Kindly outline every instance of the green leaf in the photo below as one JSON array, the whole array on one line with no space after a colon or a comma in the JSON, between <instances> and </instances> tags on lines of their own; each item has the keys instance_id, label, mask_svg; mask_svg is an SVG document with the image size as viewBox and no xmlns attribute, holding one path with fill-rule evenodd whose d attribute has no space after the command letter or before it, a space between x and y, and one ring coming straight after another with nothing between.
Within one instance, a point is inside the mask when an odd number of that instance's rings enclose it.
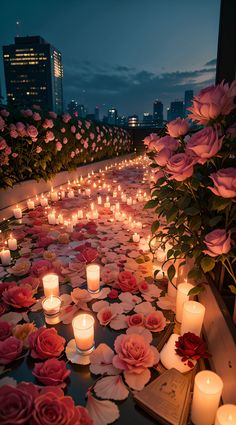
<instances>
[{"instance_id":1,"label":"green leaf","mask_svg":"<svg viewBox=\"0 0 236 425\"><path fill-rule=\"evenodd\" d=\"M167 259L168 259L173 255L174 251L173 249L169 249L167 252Z\"/></svg>"},{"instance_id":2,"label":"green leaf","mask_svg":"<svg viewBox=\"0 0 236 425\"><path fill-rule=\"evenodd\" d=\"M190 205L191 201L191 198L187 196L184 196L180 198L177 203L179 208L181 209L185 209L186 208Z\"/></svg>"},{"instance_id":3,"label":"green leaf","mask_svg":"<svg viewBox=\"0 0 236 425\"><path fill-rule=\"evenodd\" d=\"M203 257L200 263L201 267L204 272L205 273L206 273L212 270L215 266L215 260L212 258L208 256Z\"/></svg>"},{"instance_id":4,"label":"green leaf","mask_svg":"<svg viewBox=\"0 0 236 425\"><path fill-rule=\"evenodd\" d=\"M157 220L152 223L151 230L152 234L154 234L157 230L159 228L160 222Z\"/></svg>"},{"instance_id":5,"label":"green leaf","mask_svg":"<svg viewBox=\"0 0 236 425\"><path fill-rule=\"evenodd\" d=\"M216 216L212 218L209 220L209 225L213 227L214 226L220 222L222 218L222 216Z\"/></svg>"},{"instance_id":6,"label":"green leaf","mask_svg":"<svg viewBox=\"0 0 236 425\"><path fill-rule=\"evenodd\" d=\"M158 200L156 199L152 200L150 200L144 205L144 209L151 209L157 206L158 204Z\"/></svg>"},{"instance_id":7,"label":"green leaf","mask_svg":"<svg viewBox=\"0 0 236 425\"><path fill-rule=\"evenodd\" d=\"M213 199L212 208L213 209L219 211L221 211L225 209L231 202L232 201L228 199L224 199L220 197L216 197Z\"/></svg>"},{"instance_id":8,"label":"green leaf","mask_svg":"<svg viewBox=\"0 0 236 425\"><path fill-rule=\"evenodd\" d=\"M188 296L194 296L199 294L204 291L205 291L205 290L204 286L198 285L196 286L189 291Z\"/></svg>"},{"instance_id":9,"label":"green leaf","mask_svg":"<svg viewBox=\"0 0 236 425\"><path fill-rule=\"evenodd\" d=\"M202 274L200 270L196 268L192 269L188 272L188 278L191 279L197 280L201 278Z\"/></svg>"},{"instance_id":10,"label":"green leaf","mask_svg":"<svg viewBox=\"0 0 236 425\"><path fill-rule=\"evenodd\" d=\"M193 216L197 215L200 212L198 208L194 207L188 207L190 208L186 208L185 211L186 215Z\"/></svg>"},{"instance_id":11,"label":"green leaf","mask_svg":"<svg viewBox=\"0 0 236 425\"><path fill-rule=\"evenodd\" d=\"M195 215L197 216L192 217L189 222L189 225L192 231L196 231L200 229L201 225L201 217L199 215Z\"/></svg>"},{"instance_id":12,"label":"green leaf","mask_svg":"<svg viewBox=\"0 0 236 425\"><path fill-rule=\"evenodd\" d=\"M174 278L176 272L175 267L173 264L171 265L170 265L167 271L168 278L172 283L172 279Z\"/></svg>"},{"instance_id":13,"label":"green leaf","mask_svg":"<svg viewBox=\"0 0 236 425\"><path fill-rule=\"evenodd\" d=\"M230 289L232 293L236 295L236 286L232 285L229 285L229 289Z\"/></svg>"}]
</instances>

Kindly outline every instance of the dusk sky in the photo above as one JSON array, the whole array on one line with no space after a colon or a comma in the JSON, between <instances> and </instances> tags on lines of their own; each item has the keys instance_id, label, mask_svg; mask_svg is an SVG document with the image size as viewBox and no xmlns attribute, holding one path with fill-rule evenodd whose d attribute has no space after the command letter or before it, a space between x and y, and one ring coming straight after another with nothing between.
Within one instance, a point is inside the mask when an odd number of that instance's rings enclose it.
<instances>
[{"instance_id":1,"label":"dusk sky","mask_svg":"<svg viewBox=\"0 0 236 425\"><path fill-rule=\"evenodd\" d=\"M86 105L91 113L97 104L104 112L109 106L117 107L119 114L130 114L137 113L141 116L143 112L152 112L152 103L157 98L163 101L165 109L171 100L183 99L184 90L191 88L196 92L201 88L214 82L219 20L220 0L66 0L43 0L39 1L25 0L10 0L1 3L0 34L1 45L12 44L17 33L16 20L20 20L19 35L40 35L61 51L64 69L64 100L65 106L71 98ZM3 95L5 93L2 57L0 77Z\"/></svg>"}]
</instances>

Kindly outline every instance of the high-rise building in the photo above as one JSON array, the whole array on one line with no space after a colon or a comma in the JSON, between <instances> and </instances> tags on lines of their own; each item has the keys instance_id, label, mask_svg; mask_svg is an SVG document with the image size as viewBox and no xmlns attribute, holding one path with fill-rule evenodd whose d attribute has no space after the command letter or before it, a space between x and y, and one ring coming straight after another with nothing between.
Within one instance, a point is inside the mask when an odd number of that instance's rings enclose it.
<instances>
[{"instance_id":1,"label":"high-rise building","mask_svg":"<svg viewBox=\"0 0 236 425\"><path fill-rule=\"evenodd\" d=\"M163 103L161 101L157 100L155 100L153 104L153 120L154 124L157 124L162 125L163 123Z\"/></svg>"},{"instance_id":2,"label":"high-rise building","mask_svg":"<svg viewBox=\"0 0 236 425\"><path fill-rule=\"evenodd\" d=\"M188 109L192 104L193 99L194 95L194 94L193 90L186 90L185 93L184 108L185 106L185 116L187 116L190 112L189 113Z\"/></svg>"},{"instance_id":3,"label":"high-rise building","mask_svg":"<svg viewBox=\"0 0 236 425\"><path fill-rule=\"evenodd\" d=\"M178 100L171 102L170 107L170 119L173 120L174 120L179 117L182 118L184 117L184 105L183 101L179 101Z\"/></svg>"},{"instance_id":4,"label":"high-rise building","mask_svg":"<svg viewBox=\"0 0 236 425\"><path fill-rule=\"evenodd\" d=\"M153 124L153 115L148 112L144 112L143 115L143 126L152 126Z\"/></svg>"},{"instance_id":5,"label":"high-rise building","mask_svg":"<svg viewBox=\"0 0 236 425\"><path fill-rule=\"evenodd\" d=\"M127 117L123 115L118 117L118 122L117 124L122 127L126 127L128 123L127 118Z\"/></svg>"},{"instance_id":6,"label":"high-rise building","mask_svg":"<svg viewBox=\"0 0 236 425\"><path fill-rule=\"evenodd\" d=\"M131 127L135 127L139 126L139 120L138 115L131 115L133 116L129 116L128 119L128 126Z\"/></svg>"},{"instance_id":7,"label":"high-rise building","mask_svg":"<svg viewBox=\"0 0 236 425\"><path fill-rule=\"evenodd\" d=\"M94 112L96 122L97 121L101 120L100 119L100 113L99 108L100 107L96 106Z\"/></svg>"},{"instance_id":8,"label":"high-rise building","mask_svg":"<svg viewBox=\"0 0 236 425\"><path fill-rule=\"evenodd\" d=\"M63 71L61 53L50 44L39 36L27 36L25 37L15 37L15 44L3 46L3 55L7 97L8 104L23 107L30 107L34 104L38 105L43 109L51 110L57 113L62 113L63 109L63 88L62 84L63 76Z\"/></svg>"},{"instance_id":9,"label":"high-rise building","mask_svg":"<svg viewBox=\"0 0 236 425\"><path fill-rule=\"evenodd\" d=\"M79 104L78 107L78 116L81 118L86 118L87 112L87 110L83 104Z\"/></svg>"},{"instance_id":10,"label":"high-rise building","mask_svg":"<svg viewBox=\"0 0 236 425\"><path fill-rule=\"evenodd\" d=\"M108 118L107 123L111 125L116 125L117 123L117 115L118 117L117 109L113 108L109 108L111 109L108 109Z\"/></svg>"},{"instance_id":11,"label":"high-rise building","mask_svg":"<svg viewBox=\"0 0 236 425\"><path fill-rule=\"evenodd\" d=\"M171 114L170 107L168 107L166 111L167 117L167 121L170 122L171 120Z\"/></svg>"},{"instance_id":12,"label":"high-rise building","mask_svg":"<svg viewBox=\"0 0 236 425\"><path fill-rule=\"evenodd\" d=\"M73 115L76 113L78 113L78 105L77 101L73 100L71 100L68 104L67 109L70 114Z\"/></svg>"}]
</instances>

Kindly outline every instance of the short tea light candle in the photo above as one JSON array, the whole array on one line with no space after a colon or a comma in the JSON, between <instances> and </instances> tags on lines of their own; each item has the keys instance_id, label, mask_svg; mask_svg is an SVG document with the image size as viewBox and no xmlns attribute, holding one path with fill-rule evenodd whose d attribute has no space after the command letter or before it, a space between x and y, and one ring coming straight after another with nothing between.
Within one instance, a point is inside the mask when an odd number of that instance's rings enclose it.
<instances>
[{"instance_id":1,"label":"short tea light candle","mask_svg":"<svg viewBox=\"0 0 236 425\"><path fill-rule=\"evenodd\" d=\"M0 256L1 262L3 266L7 266L9 265L11 261L11 257L10 250L6 248L3 247L0 252Z\"/></svg>"},{"instance_id":2,"label":"short tea light candle","mask_svg":"<svg viewBox=\"0 0 236 425\"><path fill-rule=\"evenodd\" d=\"M195 378L194 385L193 397L191 411L191 419L194 425L213 425L215 418L217 409L219 405L220 400L223 388L223 382L221 378L215 373L211 371L206 370L198 373Z\"/></svg>"},{"instance_id":3,"label":"short tea light candle","mask_svg":"<svg viewBox=\"0 0 236 425\"><path fill-rule=\"evenodd\" d=\"M138 243L140 240L140 235L138 233L134 233L132 237L133 241L133 242Z\"/></svg>"},{"instance_id":4,"label":"short tea light candle","mask_svg":"<svg viewBox=\"0 0 236 425\"><path fill-rule=\"evenodd\" d=\"M47 297L42 301L42 305L45 316L45 320L47 324L54 325L59 323L60 321L60 315L61 301L59 297L52 295L48 297Z\"/></svg>"},{"instance_id":5,"label":"short tea light candle","mask_svg":"<svg viewBox=\"0 0 236 425\"><path fill-rule=\"evenodd\" d=\"M68 195L67 193L68 198L72 199L73 197L74 199L74 191L75 190L71 189L68 191Z\"/></svg>"},{"instance_id":6,"label":"short tea light candle","mask_svg":"<svg viewBox=\"0 0 236 425\"><path fill-rule=\"evenodd\" d=\"M8 243L8 247L11 251L15 251L17 248L17 240L18 239L14 238L11 234L7 242Z\"/></svg>"},{"instance_id":7,"label":"short tea light candle","mask_svg":"<svg viewBox=\"0 0 236 425\"><path fill-rule=\"evenodd\" d=\"M23 218L22 217L22 212L21 208L17 205L13 210L14 217L17 219Z\"/></svg>"},{"instance_id":8,"label":"short tea light candle","mask_svg":"<svg viewBox=\"0 0 236 425\"><path fill-rule=\"evenodd\" d=\"M201 303L194 301L186 301L183 305L182 323L181 328L181 335L182 335L187 332L191 332L197 335L198 336L200 336L203 322L205 313L205 308Z\"/></svg>"},{"instance_id":9,"label":"short tea light candle","mask_svg":"<svg viewBox=\"0 0 236 425\"><path fill-rule=\"evenodd\" d=\"M189 292L194 286L190 284L186 283L180 283L177 288L176 308L176 320L180 323L182 322L183 308L184 303L189 300L189 296L188 294Z\"/></svg>"},{"instance_id":10,"label":"short tea light candle","mask_svg":"<svg viewBox=\"0 0 236 425\"><path fill-rule=\"evenodd\" d=\"M228 404L226 404L219 407L216 414L216 417L214 425L235 425L236 423L236 405Z\"/></svg>"},{"instance_id":11,"label":"short tea light candle","mask_svg":"<svg viewBox=\"0 0 236 425\"><path fill-rule=\"evenodd\" d=\"M83 355L87 355L91 353L94 349L94 318L89 314L80 314L73 319L72 324L76 345L78 352Z\"/></svg>"},{"instance_id":12,"label":"short tea light candle","mask_svg":"<svg viewBox=\"0 0 236 425\"><path fill-rule=\"evenodd\" d=\"M52 187L50 194L51 201L55 202L56 201L58 200L58 194L55 190L55 193Z\"/></svg>"},{"instance_id":13,"label":"short tea light candle","mask_svg":"<svg viewBox=\"0 0 236 425\"><path fill-rule=\"evenodd\" d=\"M58 275L52 273L46 275L42 278L43 282L44 293L45 297L54 296L59 296L59 280Z\"/></svg>"},{"instance_id":14,"label":"short tea light candle","mask_svg":"<svg viewBox=\"0 0 236 425\"><path fill-rule=\"evenodd\" d=\"M27 207L29 210L34 209L35 205L35 202L33 200L29 199L27 201Z\"/></svg>"},{"instance_id":15,"label":"short tea light candle","mask_svg":"<svg viewBox=\"0 0 236 425\"><path fill-rule=\"evenodd\" d=\"M46 197L42 196L40 199L40 203L42 207L44 207L48 206L48 199Z\"/></svg>"},{"instance_id":16,"label":"short tea light candle","mask_svg":"<svg viewBox=\"0 0 236 425\"><path fill-rule=\"evenodd\" d=\"M100 266L97 264L90 264L86 266L87 285L87 287L89 292L92 293L98 293L100 290Z\"/></svg>"}]
</instances>

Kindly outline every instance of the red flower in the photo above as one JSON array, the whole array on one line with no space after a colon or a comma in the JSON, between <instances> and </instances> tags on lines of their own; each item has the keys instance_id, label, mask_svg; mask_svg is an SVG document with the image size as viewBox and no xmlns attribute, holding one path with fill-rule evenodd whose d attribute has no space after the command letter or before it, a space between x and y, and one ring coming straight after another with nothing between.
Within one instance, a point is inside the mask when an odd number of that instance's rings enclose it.
<instances>
[{"instance_id":1,"label":"red flower","mask_svg":"<svg viewBox=\"0 0 236 425\"><path fill-rule=\"evenodd\" d=\"M128 292L135 293L138 291L138 287L137 282L135 277L131 272L127 271L122 271L124 272L120 272L118 278L118 285L120 289L124 292Z\"/></svg>"},{"instance_id":2,"label":"red flower","mask_svg":"<svg viewBox=\"0 0 236 425\"><path fill-rule=\"evenodd\" d=\"M201 358L206 358L210 357L210 355L206 350L206 346L204 342L201 338L190 332L188 332L183 335L179 337L178 342L177 340L175 344L176 346L175 352L181 357L183 362L187 362L187 363L190 367L194 366L191 360L198 360Z\"/></svg>"},{"instance_id":3,"label":"red flower","mask_svg":"<svg viewBox=\"0 0 236 425\"><path fill-rule=\"evenodd\" d=\"M34 368L32 373L39 381L45 385L50 385L55 386L63 384L64 380L70 375L70 370L66 368L66 364L63 360L59 361L58 359L52 358L53 359L49 359L42 363L39 363L35 364Z\"/></svg>"},{"instance_id":4,"label":"red flower","mask_svg":"<svg viewBox=\"0 0 236 425\"><path fill-rule=\"evenodd\" d=\"M16 388L10 385L3 385L0 389L0 421L1 425L25 425L31 417L33 409L33 396L29 393L25 392L19 388Z\"/></svg>"},{"instance_id":5,"label":"red flower","mask_svg":"<svg viewBox=\"0 0 236 425\"><path fill-rule=\"evenodd\" d=\"M118 291L116 289L112 289L108 294L108 298L112 299L116 299L118 296Z\"/></svg>"},{"instance_id":6,"label":"red flower","mask_svg":"<svg viewBox=\"0 0 236 425\"><path fill-rule=\"evenodd\" d=\"M98 254L97 250L85 244L86 245L81 245L77 247L76 248L75 250L80 252L80 254L76 255L76 257L79 261L83 262L90 263L96 260Z\"/></svg>"},{"instance_id":7,"label":"red flower","mask_svg":"<svg viewBox=\"0 0 236 425\"><path fill-rule=\"evenodd\" d=\"M12 335L11 326L8 322L4 321L0 321L0 341L3 341Z\"/></svg>"},{"instance_id":8,"label":"red flower","mask_svg":"<svg viewBox=\"0 0 236 425\"><path fill-rule=\"evenodd\" d=\"M0 341L0 364L5 365L11 362L19 357L22 351L23 345L22 341L21 341L16 338L12 336L11 336L3 341Z\"/></svg>"},{"instance_id":9,"label":"red flower","mask_svg":"<svg viewBox=\"0 0 236 425\"><path fill-rule=\"evenodd\" d=\"M47 328L41 327L35 332L29 335L28 342L29 340L29 346L31 350L31 355L33 358L46 359L60 356L64 349L65 339L57 334L56 328Z\"/></svg>"},{"instance_id":10,"label":"red flower","mask_svg":"<svg viewBox=\"0 0 236 425\"><path fill-rule=\"evenodd\" d=\"M27 285L28 286L21 285L23 286L11 286L3 292L2 298L5 303L6 304L10 305L17 309L23 308L25 307L29 307L36 302L36 300L33 296L33 290Z\"/></svg>"}]
</instances>

